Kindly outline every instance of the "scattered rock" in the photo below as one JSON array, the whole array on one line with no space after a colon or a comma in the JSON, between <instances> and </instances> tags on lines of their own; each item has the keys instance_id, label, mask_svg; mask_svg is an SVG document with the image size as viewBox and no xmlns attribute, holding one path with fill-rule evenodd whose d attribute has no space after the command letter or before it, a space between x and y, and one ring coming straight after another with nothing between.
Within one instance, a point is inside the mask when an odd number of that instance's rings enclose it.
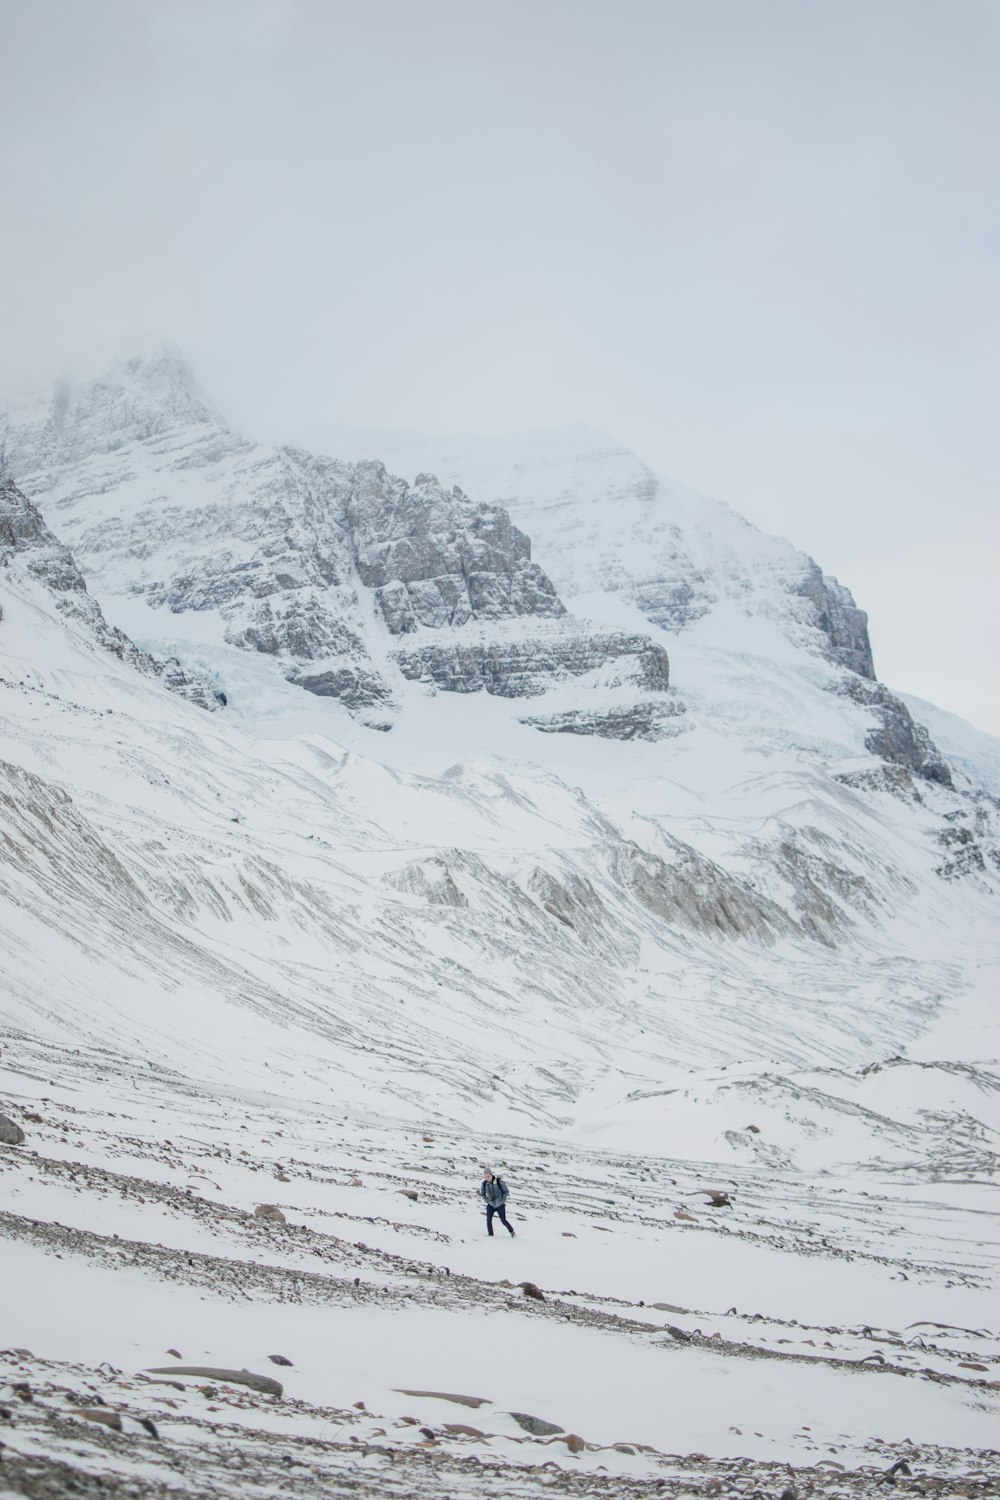
<instances>
[{"instance_id":1,"label":"scattered rock","mask_svg":"<svg viewBox=\"0 0 1000 1500\"><path fill-rule=\"evenodd\" d=\"M911 1476L912 1471L909 1465L905 1459L899 1459L882 1475L882 1482L894 1483L897 1475Z\"/></svg>"},{"instance_id":2,"label":"scattered rock","mask_svg":"<svg viewBox=\"0 0 1000 1500\"><path fill-rule=\"evenodd\" d=\"M263 1204L257 1207L254 1211L255 1218L269 1222L282 1223L286 1223L285 1216L280 1208L275 1205Z\"/></svg>"},{"instance_id":3,"label":"scattered rock","mask_svg":"<svg viewBox=\"0 0 1000 1500\"><path fill-rule=\"evenodd\" d=\"M461 1423L443 1423L443 1429L450 1434L475 1438L480 1440L485 1439L486 1435L483 1431L467 1424Z\"/></svg>"},{"instance_id":4,"label":"scattered rock","mask_svg":"<svg viewBox=\"0 0 1000 1500\"><path fill-rule=\"evenodd\" d=\"M414 1202L418 1201L418 1194L415 1190L409 1189L399 1189L401 1194Z\"/></svg>"},{"instance_id":5,"label":"scattered rock","mask_svg":"<svg viewBox=\"0 0 1000 1500\"><path fill-rule=\"evenodd\" d=\"M165 1352L169 1355L179 1359L183 1357L179 1351L172 1347Z\"/></svg>"},{"instance_id":6,"label":"scattered rock","mask_svg":"<svg viewBox=\"0 0 1000 1500\"><path fill-rule=\"evenodd\" d=\"M523 1430L534 1436L547 1437L564 1433L565 1429L558 1425L525 1413L517 1412L510 1412L509 1414Z\"/></svg>"},{"instance_id":7,"label":"scattered rock","mask_svg":"<svg viewBox=\"0 0 1000 1500\"><path fill-rule=\"evenodd\" d=\"M175 1366L173 1367L149 1367L148 1373L152 1374L169 1375L180 1374L244 1385L262 1394L273 1395L280 1398L283 1394L283 1387L280 1382L270 1377L258 1375L245 1370L235 1370L223 1368L195 1366Z\"/></svg>"},{"instance_id":8,"label":"scattered rock","mask_svg":"<svg viewBox=\"0 0 1000 1500\"><path fill-rule=\"evenodd\" d=\"M123 1429L121 1416L116 1412L98 1408L72 1408L74 1414L88 1421L98 1423L120 1433Z\"/></svg>"},{"instance_id":9,"label":"scattered rock","mask_svg":"<svg viewBox=\"0 0 1000 1500\"><path fill-rule=\"evenodd\" d=\"M273 1354L268 1356L269 1361L279 1366L291 1367L293 1362L288 1358L279 1354Z\"/></svg>"},{"instance_id":10,"label":"scattered rock","mask_svg":"<svg viewBox=\"0 0 1000 1500\"><path fill-rule=\"evenodd\" d=\"M562 1237L568 1237L573 1238L577 1237L574 1232L562 1231Z\"/></svg>"},{"instance_id":11,"label":"scattered rock","mask_svg":"<svg viewBox=\"0 0 1000 1500\"><path fill-rule=\"evenodd\" d=\"M22 1401L27 1403L33 1402L33 1395L31 1387L28 1382L17 1382L12 1384L11 1388L13 1393Z\"/></svg>"},{"instance_id":12,"label":"scattered rock","mask_svg":"<svg viewBox=\"0 0 1000 1500\"><path fill-rule=\"evenodd\" d=\"M444 1400L460 1404L472 1408L477 1408L486 1404L490 1404L490 1398L481 1398L452 1393L430 1390L420 1390L401 1388L396 1388L396 1392L414 1397Z\"/></svg>"},{"instance_id":13,"label":"scattered rock","mask_svg":"<svg viewBox=\"0 0 1000 1500\"><path fill-rule=\"evenodd\" d=\"M10 1145L21 1145L25 1139L25 1134L21 1127L4 1115L0 1113L0 1143Z\"/></svg>"},{"instance_id":14,"label":"scattered rock","mask_svg":"<svg viewBox=\"0 0 1000 1500\"><path fill-rule=\"evenodd\" d=\"M675 1340L688 1343L691 1339L691 1335L682 1329L674 1325L665 1325L665 1331L669 1333Z\"/></svg>"}]
</instances>

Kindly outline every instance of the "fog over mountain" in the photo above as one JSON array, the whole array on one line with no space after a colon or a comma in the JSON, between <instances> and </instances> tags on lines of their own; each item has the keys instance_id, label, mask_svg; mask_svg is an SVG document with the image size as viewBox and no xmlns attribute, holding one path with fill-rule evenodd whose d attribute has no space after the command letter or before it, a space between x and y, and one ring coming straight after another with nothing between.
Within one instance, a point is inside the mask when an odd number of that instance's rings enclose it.
<instances>
[{"instance_id":1,"label":"fog over mountain","mask_svg":"<svg viewBox=\"0 0 1000 1500\"><path fill-rule=\"evenodd\" d=\"M1000 742L994 416L998 371L996 187L998 12L982 0L871 0L863 6L567 0L494 9L404 0L11 0L1 11L0 642L0 1500L442 1500L867 1499L888 1489L965 1500L994 1495L1000 1464L999 1184Z\"/></svg>"},{"instance_id":2,"label":"fog over mountain","mask_svg":"<svg viewBox=\"0 0 1000 1500\"><path fill-rule=\"evenodd\" d=\"M8 62L0 114L0 157L10 210L0 253L5 298L0 393L13 396L61 371L83 378L115 357L171 342L181 346L239 429L316 451L330 421L429 432L521 432L583 422L617 437L656 469L727 501L763 529L787 536L879 608L874 646L895 684L1000 733L996 661L998 538L993 413L999 381L995 163L1000 18L990 0L876 0L861 6L631 0L621 15L595 0L513 1L500 16L448 0L358 6L336 0L224 0L134 4L131 0L13 2L0 12L0 49Z\"/></svg>"}]
</instances>

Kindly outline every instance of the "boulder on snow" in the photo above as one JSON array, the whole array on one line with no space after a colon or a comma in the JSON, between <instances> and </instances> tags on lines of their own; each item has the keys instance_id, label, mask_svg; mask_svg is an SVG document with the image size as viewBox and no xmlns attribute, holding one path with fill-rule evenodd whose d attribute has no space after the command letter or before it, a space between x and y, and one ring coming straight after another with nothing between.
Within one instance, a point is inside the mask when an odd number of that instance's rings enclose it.
<instances>
[{"instance_id":1,"label":"boulder on snow","mask_svg":"<svg viewBox=\"0 0 1000 1500\"><path fill-rule=\"evenodd\" d=\"M280 1354L273 1354L268 1356L269 1361L279 1366L286 1367L291 1367L293 1362L288 1358Z\"/></svg>"},{"instance_id":2,"label":"boulder on snow","mask_svg":"<svg viewBox=\"0 0 1000 1500\"><path fill-rule=\"evenodd\" d=\"M264 1221L285 1224L286 1220L282 1210L275 1205L267 1204L261 1204L254 1211L254 1217Z\"/></svg>"},{"instance_id":3,"label":"boulder on snow","mask_svg":"<svg viewBox=\"0 0 1000 1500\"><path fill-rule=\"evenodd\" d=\"M523 1430L534 1436L547 1437L561 1434L565 1431L561 1426L536 1417L530 1414L512 1411L509 1414Z\"/></svg>"},{"instance_id":4,"label":"boulder on snow","mask_svg":"<svg viewBox=\"0 0 1000 1500\"><path fill-rule=\"evenodd\" d=\"M118 1412L100 1408L71 1408L74 1414L88 1421L101 1424L119 1433L123 1430L122 1418Z\"/></svg>"},{"instance_id":5,"label":"boulder on snow","mask_svg":"<svg viewBox=\"0 0 1000 1500\"><path fill-rule=\"evenodd\" d=\"M19 1126L5 1115L0 1114L0 1143L11 1145L21 1145L25 1139L25 1133Z\"/></svg>"},{"instance_id":6,"label":"boulder on snow","mask_svg":"<svg viewBox=\"0 0 1000 1500\"><path fill-rule=\"evenodd\" d=\"M258 1375L246 1370L235 1370L217 1367L176 1365L171 1367L149 1367L146 1373L166 1375L186 1375L240 1384L260 1393L282 1397L284 1388L280 1382L270 1377Z\"/></svg>"},{"instance_id":7,"label":"boulder on snow","mask_svg":"<svg viewBox=\"0 0 1000 1500\"><path fill-rule=\"evenodd\" d=\"M396 1388L398 1393L414 1397L422 1397L448 1401L474 1408L490 1403L490 1398L481 1398L452 1393L431 1390Z\"/></svg>"}]
</instances>

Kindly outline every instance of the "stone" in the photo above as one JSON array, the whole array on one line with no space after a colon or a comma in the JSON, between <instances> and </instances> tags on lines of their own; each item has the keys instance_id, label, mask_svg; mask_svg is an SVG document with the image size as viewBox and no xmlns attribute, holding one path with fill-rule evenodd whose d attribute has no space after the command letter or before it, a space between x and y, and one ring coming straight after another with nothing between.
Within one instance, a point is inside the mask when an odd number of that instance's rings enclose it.
<instances>
[{"instance_id":1,"label":"stone","mask_svg":"<svg viewBox=\"0 0 1000 1500\"><path fill-rule=\"evenodd\" d=\"M287 1367L291 1367L293 1362L285 1356L278 1354L272 1354L267 1357L271 1362L279 1366Z\"/></svg>"},{"instance_id":2,"label":"stone","mask_svg":"<svg viewBox=\"0 0 1000 1500\"><path fill-rule=\"evenodd\" d=\"M286 1223L285 1216L281 1209L274 1205L268 1204L261 1204L254 1211L254 1217L267 1222L282 1223Z\"/></svg>"},{"instance_id":3,"label":"stone","mask_svg":"<svg viewBox=\"0 0 1000 1500\"><path fill-rule=\"evenodd\" d=\"M399 1192L404 1196L414 1202L418 1201L418 1194L416 1191L409 1189L400 1189Z\"/></svg>"},{"instance_id":4,"label":"stone","mask_svg":"<svg viewBox=\"0 0 1000 1500\"><path fill-rule=\"evenodd\" d=\"M524 1281L518 1284L526 1297L534 1300L545 1301L544 1295L540 1289L535 1283L528 1281Z\"/></svg>"},{"instance_id":5,"label":"stone","mask_svg":"<svg viewBox=\"0 0 1000 1500\"><path fill-rule=\"evenodd\" d=\"M486 1435L483 1431L470 1425L462 1423L442 1423L443 1430L450 1434L470 1437L478 1439L484 1439Z\"/></svg>"},{"instance_id":6,"label":"stone","mask_svg":"<svg viewBox=\"0 0 1000 1500\"><path fill-rule=\"evenodd\" d=\"M8 1145L21 1145L25 1140L25 1134L21 1127L4 1115L0 1113L0 1143Z\"/></svg>"},{"instance_id":7,"label":"stone","mask_svg":"<svg viewBox=\"0 0 1000 1500\"><path fill-rule=\"evenodd\" d=\"M566 1431L560 1426L526 1413L513 1411L509 1414L523 1430L534 1436L545 1437L562 1434Z\"/></svg>"},{"instance_id":8,"label":"stone","mask_svg":"<svg viewBox=\"0 0 1000 1500\"><path fill-rule=\"evenodd\" d=\"M665 1331L669 1333L672 1338L679 1342L690 1342L692 1336L682 1329L674 1325L664 1325Z\"/></svg>"},{"instance_id":9,"label":"stone","mask_svg":"<svg viewBox=\"0 0 1000 1500\"><path fill-rule=\"evenodd\" d=\"M72 1408L73 1413L88 1421L101 1424L116 1432L122 1432L123 1428L122 1420L119 1413L104 1409L84 1408Z\"/></svg>"},{"instance_id":10,"label":"stone","mask_svg":"<svg viewBox=\"0 0 1000 1500\"><path fill-rule=\"evenodd\" d=\"M401 1388L396 1388L397 1393L415 1397L444 1400L473 1408L477 1408L486 1404L490 1404L490 1398L481 1398L439 1391Z\"/></svg>"},{"instance_id":11,"label":"stone","mask_svg":"<svg viewBox=\"0 0 1000 1500\"><path fill-rule=\"evenodd\" d=\"M148 1367L147 1373L163 1375L186 1375L211 1380L218 1380L242 1385L262 1394L272 1395L280 1398L283 1394L283 1387L280 1382L270 1377L258 1375L245 1370L236 1370L218 1367L189 1366L182 1365L170 1367Z\"/></svg>"}]
</instances>

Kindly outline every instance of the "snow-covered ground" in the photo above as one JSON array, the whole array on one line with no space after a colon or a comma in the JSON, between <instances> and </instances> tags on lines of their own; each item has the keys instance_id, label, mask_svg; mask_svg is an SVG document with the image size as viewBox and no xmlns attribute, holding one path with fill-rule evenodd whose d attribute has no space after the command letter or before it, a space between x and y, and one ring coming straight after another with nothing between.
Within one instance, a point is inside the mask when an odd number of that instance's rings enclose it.
<instances>
[{"instance_id":1,"label":"snow-covered ground","mask_svg":"<svg viewBox=\"0 0 1000 1500\"><path fill-rule=\"evenodd\" d=\"M997 1472L1000 1338L996 1291L1000 1130L995 833L998 743L928 705L910 704L953 768L954 787L887 768L867 743L873 715L848 694L788 587L802 556L702 498L660 487L626 451L576 432L523 442L519 470L488 442L456 444L453 481L510 505L578 622L668 640L679 732L651 740L540 732L523 722L524 701L395 678L391 732L286 680L275 657L234 646L216 609L151 607L129 570L174 553L167 519L144 555L114 529L152 485L251 482L279 462L229 434L217 453L203 407L194 450L184 383L111 420L99 389L83 406L81 434L127 433L95 451L33 455L51 526L85 542L110 622L225 691L226 709L208 714L116 654L9 546L0 583L0 1107L27 1139L0 1147L0 1495L435 1495L863 1493L901 1459L934 1491L974 1494ZM546 712L583 712L623 691L605 667L546 688ZM486 1238L476 1190L486 1162L508 1180L517 1239ZM651 614L687 569L698 605L670 636ZM518 618L489 625L491 641L564 628ZM278 1379L281 1394L182 1366Z\"/></svg>"}]
</instances>

